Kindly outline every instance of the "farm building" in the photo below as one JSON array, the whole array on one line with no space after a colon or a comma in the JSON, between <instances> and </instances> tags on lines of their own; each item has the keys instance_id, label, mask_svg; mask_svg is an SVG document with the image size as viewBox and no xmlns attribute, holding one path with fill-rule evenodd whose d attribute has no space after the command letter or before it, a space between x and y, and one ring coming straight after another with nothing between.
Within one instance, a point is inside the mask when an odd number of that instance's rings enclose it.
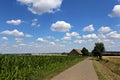
<instances>
[{"instance_id":1,"label":"farm building","mask_svg":"<svg viewBox=\"0 0 120 80\"><path fill-rule=\"evenodd\" d=\"M82 53L80 49L73 49L69 54L69 55L78 56L82 56L83 53Z\"/></svg>"}]
</instances>

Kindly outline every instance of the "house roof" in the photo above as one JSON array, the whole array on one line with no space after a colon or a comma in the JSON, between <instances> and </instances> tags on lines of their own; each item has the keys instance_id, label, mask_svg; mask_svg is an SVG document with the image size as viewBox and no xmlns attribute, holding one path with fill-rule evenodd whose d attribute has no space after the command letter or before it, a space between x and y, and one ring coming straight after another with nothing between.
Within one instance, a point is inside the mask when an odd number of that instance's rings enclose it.
<instances>
[{"instance_id":1,"label":"house roof","mask_svg":"<svg viewBox=\"0 0 120 80\"><path fill-rule=\"evenodd\" d=\"M82 54L82 53L80 49L72 49L74 50L78 53L81 54Z\"/></svg>"}]
</instances>

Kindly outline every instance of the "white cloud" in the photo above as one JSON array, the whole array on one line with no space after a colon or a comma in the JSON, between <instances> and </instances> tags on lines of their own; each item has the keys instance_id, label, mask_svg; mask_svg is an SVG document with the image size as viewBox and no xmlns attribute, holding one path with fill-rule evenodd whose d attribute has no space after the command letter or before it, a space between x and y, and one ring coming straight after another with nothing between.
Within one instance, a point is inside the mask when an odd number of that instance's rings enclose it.
<instances>
[{"instance_id":1,"label":"white cloud","mask_svg":"<svg viewBox=\"0 0 120 80\"><path fill-rule=\"evenodd\" d=\"M38 24L38 19L33 19L32 22L32 24L30 25L40 27L40 24Z\"/></svg>"},{"instance_id":2,"label":"white cloud","mask_svg":"<svg viewBox=\"0 0 120 80\"><path fill-rule=\"evenodd\" d=\"M66 37L62 38L62 40L71 40L71 37L64 36Z\"/></svg>"},{"instance_id":3,"label":"white cloud","mask_svg":"<svg viewBox=\"0 0 120 80\"><path fill-rule=\"evenodd\" d=\"M42 38L38 38L37 41L40 42L44 42L47 41Z\"/></svg>"},{"instance_id":4,"label":"white cloud","mask_svg":"<svg viewBox=\"0 0 120 80\"><path fill-rule=\"evenodd\" d=\"M6 37L2 37L2 40L8 40L8 38Z\"/></svg>"},{"instance_id":5,"label":"white cloud","mask_svg":"<svg viewBox=\"0 0 120 80\"><path fill-rule=\"evenodd\" d=\"M80 44L84 41L82 40L75 40L74 43L76 43Z\"/></svg>"},{"instance_id":6,"label":"white cloud","mask_svg":"<svg viewBox=\"0 0 120 80\"><path fill-rule=\"evenodd\" d=\"M120 5L115 5L112 11L114 11L110 14L107 15L110 17L120 17Z\"/></svg>"},{"instance_id":7,"label":"white cloud","mask_svg":"<svg viewBox=\"0 0 120 80\"><path fill-rule=\"evenodd\" d=\"M27 45L23 43L21 43L17 45L21 46L25 46Z\"/></svg>"},{"instance_id":8,"label":"white cloud","mask_svg":"<svg viewBox=\"0 0 120 80\"><path fill-rule=\"evenodd\" d=\"M62 0L16 0L19 2L23 4L27 5L29 12L30 10L33 14L37 14L40 15L44 13L53 13L61 9L60 8L60 7L62 3Z\"/></svg>"},{"instance_id":9,"label":"white cloud","mask_svg":"<svg viewBox=\"0 0 120 80\"><path fill-rule=\"evenodd\" d=\"M55 37L53 36L48 36L45 38L50 39L55 39Z\"/></svg>"},{"instance_id":10,"label":"white cloud","mask_svg":"<svg viewBox=\"0 0 120 80\"><path fill-rule=\"evenodd\" d=\"M23 39L21 38L15 38L16 42L23 42Z\"/></svg>"},{"instance_id":11,"label":"white cloud","mask_svg":"<svg viewBox=\"0 0 120 80\"><path fill-rule=\"evenodd\" d=\"M56 46L55 42L49 42L49 44L54 46L55 44Z\"/></svg>"},{"instance_id":12,"label":"white cloud","mask_svg":"<svg viewBox=\"0 0 120 80\"><path fill-rule=\"evenodd\" d=\"M85 31L89 32L94 31L94 28L92 24L83 28L83 31Z\"/></svg>"},{"instance_id":13,"label":"white cloud","mask_svg":"<svg viewBox=\"0 0 120 80\"><path fill-rule=\"evenodd\" d=\"M32 24L32 26L36 26L37 24L38 19L33 19L32 22L31 26Z\"/></svg>"},{"instance_id":14,"label":"white cloud","mask_svg":"<svg viewBox=\"0 0 120 80\"><path fill-rule=\"evenodd\" d=\"M17 20L10 20L6 21L7 24L18 25L20 25L22 21L19 19Z\"/></svg>"},{"instance_id":15,"label":"white cloud","mask_svg":"<svg viewBox=\"0 0 120 80\"><path fill-rule=\"evenodd\" d=\"M59 39L55 39L55 42L59 42L60 40Z\"/></svg>"},{"instance_id":16,"label":"white cloud","mask_svg":"<svg viewBox=\"0 0 120 80\"><path fill-rule=\"evenodd\" d=\"M54 42L50 42L42 38L38 38L37 41L40 42L50 45L55 46L57 44Z\"/></svg>"},{"instance_id":17,"label":"white cloud","mask_svg":"<svg viewBox=\"0 0 120 80\"><path fill-rule=\"evenodd\" d=\"M29 34L25 34L25 37L29 37L27 38L33 37L33 36Z\"/></svg>"},{"instance_id":18,"label":"white cloud","mask_svg":"<svg viewBox=\"0 0 120 80\"><path fill-rule=\"evenodd\" d=\"M110 27L106 27L102 26L98 31L101 33L106 33L111 31L111 28Z\"/></svg>"},{"instance_id":19,"label":"white cloud","mask_svg":"<svg viewBox=\"0 0 120 80\"><path fill-rule=\"evenodd\" d=\"M102 34L100 34L97 36L101 39L102 38L106 38L106 35Z\"/></svg>"},{"instance_id":20,"label":"white cloud","mask_svg":"<svg viewBox=\"0 0 120 80\"><path fill-rule=\"evenodd\" d=\"M22 32L20 32L16 29L12 31L8 30L7 30L0 32L0 34L4 34L14 36L24 36L24 33Z\"/></svg>"},{"instance_id":21,"label":"white cloud","mask_svg":"<svg viewBox=\"0 0 120 80\"><path fill-rule=\"evenodd\" d=\"M57 22L52 24L51 26L51 30L54 31L65 32L70 31L71 27L72 26L68 23L64 21L57 21Z\"/></svg>"},{"instance_id":22,"label":"white cloud","mask_svg":"<svg viewBox=\"0 0 120 80\"><path fill-rule=\"evenodd\" d=\"M80 34L76 32L71 32L73 33L66 33L66 35L64 36L65 37L61 39L63 40L71 40L72 37L79 38L81 38Z\"/></svg>"},{"instance_id":23,"label":"white cloud","mask_svg":"<svg viewBox=\"0 0 120 80\"><path fill-rule=\"evenodd\" d=\"M95 34L89 34L87 35L83 35L83 38L88 39L95 39L99 37Z\"/></svg>"},{"instance_id":24,"label":"white cloud","mask_svg":"<svg viewBox=\"0 0 120 80\"><path fill-rule=\"evenodd\" d=\"M71 34L70 33L66 33L67 38L68 37L71 37Z\"/></svg>"},{"instance_id":25,"label":"white cloud","mask_svg":"<svg viewBox=\"0 0 120 80\"><path fill-rule=\"evenodd\" d=\"M81 38L81 35L80 37L79 33L75 32L72 32L70 35L77 38ZM67 35L66 34L66 36L67 36Z\"/></svg>"},{"instance_id":26,"label":"white cloud","mask_svg":"<svg viewBox=\"0 0 120 80\"><path fill-rule=\"evenodd\" d=\"M120 34L117 33L117 31L113 31L107 34L107 36L111 38L120 39Z\"/></svg>"},{"instance_id":27,"label":"white cloud","mask_svg":"<svg viewBox=\"0 0 120 80\"><path fill-rule=\"evenodd\" d=\"M114 41L109 39L98 39L98 42L103 42L106 46L106 44L110 44L109 45L114 43Z\"/></svg>"}]
</instances>

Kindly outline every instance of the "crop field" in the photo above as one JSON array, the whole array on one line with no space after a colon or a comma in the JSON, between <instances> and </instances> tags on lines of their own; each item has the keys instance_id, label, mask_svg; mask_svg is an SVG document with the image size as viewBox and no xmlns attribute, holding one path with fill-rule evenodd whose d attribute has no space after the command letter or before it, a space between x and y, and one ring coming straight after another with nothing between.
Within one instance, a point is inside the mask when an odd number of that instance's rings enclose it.
<instances>
[{"instance_id":1,"label":"crop field","mask_svg":"<svg viewBox=\"0 0 120 80\"><path fill-rule=\"evenodd\" d=\"M120 56L103 56L103 59L108 60L107 64L104 63L105 67L106 66L113 72L120 76Z\"/></svg>"},{"instance_id":2,"label":"crop field","mask_svg":"<svg viewBox=\"0 0 120 80\"><path fill-rule=\"evenodd\" d=\"M49 76L57 71L57 72L61 72L59 71L63 70L63 68L67 68L67 67L76 63L84 59L83 57L77 57L61 56L24 56L8 55L0 55L0 80L45 80L46 78L47 77L51 77Z\"/></svg>"},{"instance_id":3,"label":"crop field","mask_svg":"<svg viewBox=\"0 0 120 80\"><path fill-rule=\"evenodd\" d=\"M120 64L120 56L103 56L103 60L104 59L108 60L117 64Z\"/></svg>"}]
</instances>

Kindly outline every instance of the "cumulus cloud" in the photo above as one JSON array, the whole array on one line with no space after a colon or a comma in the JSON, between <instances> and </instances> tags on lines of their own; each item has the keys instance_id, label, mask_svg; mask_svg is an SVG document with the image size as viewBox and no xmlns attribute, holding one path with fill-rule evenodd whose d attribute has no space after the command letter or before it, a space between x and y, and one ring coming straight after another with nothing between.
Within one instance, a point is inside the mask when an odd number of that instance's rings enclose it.
<instances>
[{"instance_id":1,"label":"cumulus cloud","mask_svg":"<svg viewBox=\"0 0 120 80\"><path fill-rule=\"evenodd\" d=\"M76 43L80 44L84 41L82 40L75 40L74 43Z\"/></svg>"},{"instance_id":2,"label":"cumulus cloud","mask_svg":"<svg viewBox=\"0 0 120 80\"><path fill-rule=\"evenodd\" d=\"M47 41L42 38L38 38L37 41L40 42L44 42Z\"/></svg>"},{"instance_id":3,"label":"cumulus cloud","mask_svg":"<svg viewBox=\"0 0 120 80\"><path fill-rule=\"evenodd\" d=\"M29 37L27 38L34 37L30 34L25 34L25 37Z\"/></svg>"},{"instance_id":4,"label":"cumulus cloud","mask_svg":"<svg viewBox=\"0 0 120 80\"><path fill-rule=\"evenodd\" d=\"M30 25L40 27L40 24L38 24L38 19L33 19L32 22L32 24Z\"/></svg>"},{"instance_id":5,"label":"cumulus cloud","mask_svg":"<svg viewBox=\"0 0 120 80\"><path fill-rule=\"evenodd\" d=\"M99 37L95 34L89 34L87 35L83 35L83 38L88 39L95 39Z\"/></svg>"},{"instance_id":6,"label":"cumulus cloud","mask_svg":"<svg viewBox=\"0 0 120 80\"><path fill-rule=\"evenodd\" d=\"M66 37L62 38L62 40L71 40L71 37L64 36Z\"/></svg>"},{"instance_id":7,"label":"cumulus cloud","mask_svg":"<svg viewBox=\"0 0 120 80\"><path fill-rule=\"evenodd\" d=\"M102 38L106 38L106 35L102 34L100 34L97 36L101 39Z\"/></svg>"},{"instance_id":8,"label":"cumulus cloud","mask_svg":"<svg viewBox=\"0 0 120 80\"><path fill-rule=\"evenodd\" d=\"M10 20L6 21L7 24L18 25L20 25L22 21L19 19L17 20Z\"/></svg>"},{"instance_id":9,"label":"cumulus cloud","mask_svg":"<svg viewBox=\"0 0 120 80\"><path fill-rule=\"evenodd\" d=\"M60 40L59 39L55 39L55 42L59 42Z\"/></svg>"},{"instance_id":10,"label":"cumulus cloud","mask_svg":"<svg viewBox=\"0 0 120 80\"><path fill-rule=\"evenodd\" d=\"M54 46L55 44L56 46L55 42L49 42L49 44Z\"/></svg>"},{"instance_id":11,"label":"cumulus cloud","mask_svg":"<svg viewBox=\"0 0 120 80\"><path fill-rule=\"evenodd\" d=\"M27 45L23 43L21 43L17 45L21 46L25 46Z\"/></svg>"},{"instance_id":12,"label":"cumulus cloud","mask_svg":"<svg viewBox=\"0 0 120 80\"><path fill-rule=\"evenodd\" d=\"M78 37L76 38L80 37L79 33L77 32L73 32L71 33L66 33L66 36L69 37Z\"/></svg>"},{"instance_id":13,"label":"cumulus cloud","mask_svg":"<svg viewBox=\"0 0 120 80\"><path fill-rule=\"evenodd\" d=\"M111 28L110 27L106 27L102 26L98 31L101 33L106 33L111 31Z\"/></svg>"},{"instance_id":14,"label":"cumulus cloud","mask_svg":"<svg viewBox=\"0 0 120 80\"><path fill-rule=\"evenodd\" d=\"M117 31L113 31L107 34L107 36L111 38L118 39L120 39L120 34L117 33Z\"/></svg>"},{"instance_id":15,"label":"cumulus cloud","mask_svg":"<svg viewBox=\"0 0 120 80\"><path fill-rule=\"evenodd\" d=\"M53 13L59 10L60 10L61 4L62 4L62 0L16 0L19 2L26 5L27 6L29 11L30 11L34 14L36 14L40 15L44 13Z\"/></svg>"},{"instance_id":16,"label":"cumulus cloud","mask_svg":"<svg viewBox=\"0 0 120 80\"><path fill-rule=\"evenodd\" d=\"M8 40L8 38L6 37L2 37L2 40Z\"/></svg>"},{"instance_id":17,"label":"cumulus cloud","mask_svg":"<svg viewBox=\"0 0 120 80\"><path fill-rule=\"evenodd\" d=\"M38 38L37 41L40 42L45 43L49 45L52 45L53 46L57 44L54 42L50 42L42 38Z\"/></svg>"},{"instance_id":18,"label":"cumulus cloud","mask_svg":"<svg viewBox=\"0 0 120 80\"><path fill-rule=\"evenodd\" d=\"M65 37L61 39L63 40L71 40L72 37L79 38L81 38L80 34L76 32L71 32L73 33L66 33L66 35L64 36Z\"/></svg>"},{"instance_id":19,"label":"cumulus cloud","mask_svg":"<svg viewBox=\"0 0 120 80\"><path fill-rule=\"evenodd\" d=\"M70 35L77 38L81 38L80 34L76 32L72 32Z\"/></svg>"},{"instance_id":20,"label":"cumulus cloud","mask_svg":"<svg viewBox=\"0 0 120 80\"><path fill-rule=\"evenodd\" d=\"M52 24L51 26L51 30L54 31L65 32L70 31L71 27L72 26L68 23L64 21L57 21L57 22Z\"/></svg>"},{"instance_id":21,"label":"cumulus cloud","mask_svg":"<svg viewBox=\"0 0 120 80\"><path fill-rule=\"evenodd\" d=\"M37 19L33 19L32 22L33 23L30 25L35 26L37 25L37 23L38 20Z\"/></svg>"},{"instance_id":22,"label":"cumulus cloud","mask_svg":"<svg viewBox=\"0 0 120 80\"><path fill-rule=\"evenodd\" d=\"M4 34L14 36L24 36L24 33L22 32L20 32L16 29L12 31L8 30L7 30L0 32L0 34Z\"/></svg>"},{"instance_id":23,"label":"cumulus cloud","mask_svg":"<svg viewBox=\"0 0 120 80\"><path fill-rule=\"evenodd\" d=\"M109 17L120 17L120 5L115 5L113 9L111 14L108 14Z\"/></svg>"},{"instance_id":24,"label":"cumulus cloud","mask_svg":"<svg viewBox=\"0 0 120 80\"><path fill-rule=\"evenodd\" d=\"M21 38L15 38L16 42L23 42L23 39Z\"/></svg>"},{"instance_id":25,"label":"cumulus cloud","mask_svg":"<svg viewBox=\"0 0 120 80\"><path fill-rule=\"evenodd\" d=\"M94 31L94 28L92 24L83 28L83 31L85 31L89 32Z\"/></svg>"}]
</instances>

